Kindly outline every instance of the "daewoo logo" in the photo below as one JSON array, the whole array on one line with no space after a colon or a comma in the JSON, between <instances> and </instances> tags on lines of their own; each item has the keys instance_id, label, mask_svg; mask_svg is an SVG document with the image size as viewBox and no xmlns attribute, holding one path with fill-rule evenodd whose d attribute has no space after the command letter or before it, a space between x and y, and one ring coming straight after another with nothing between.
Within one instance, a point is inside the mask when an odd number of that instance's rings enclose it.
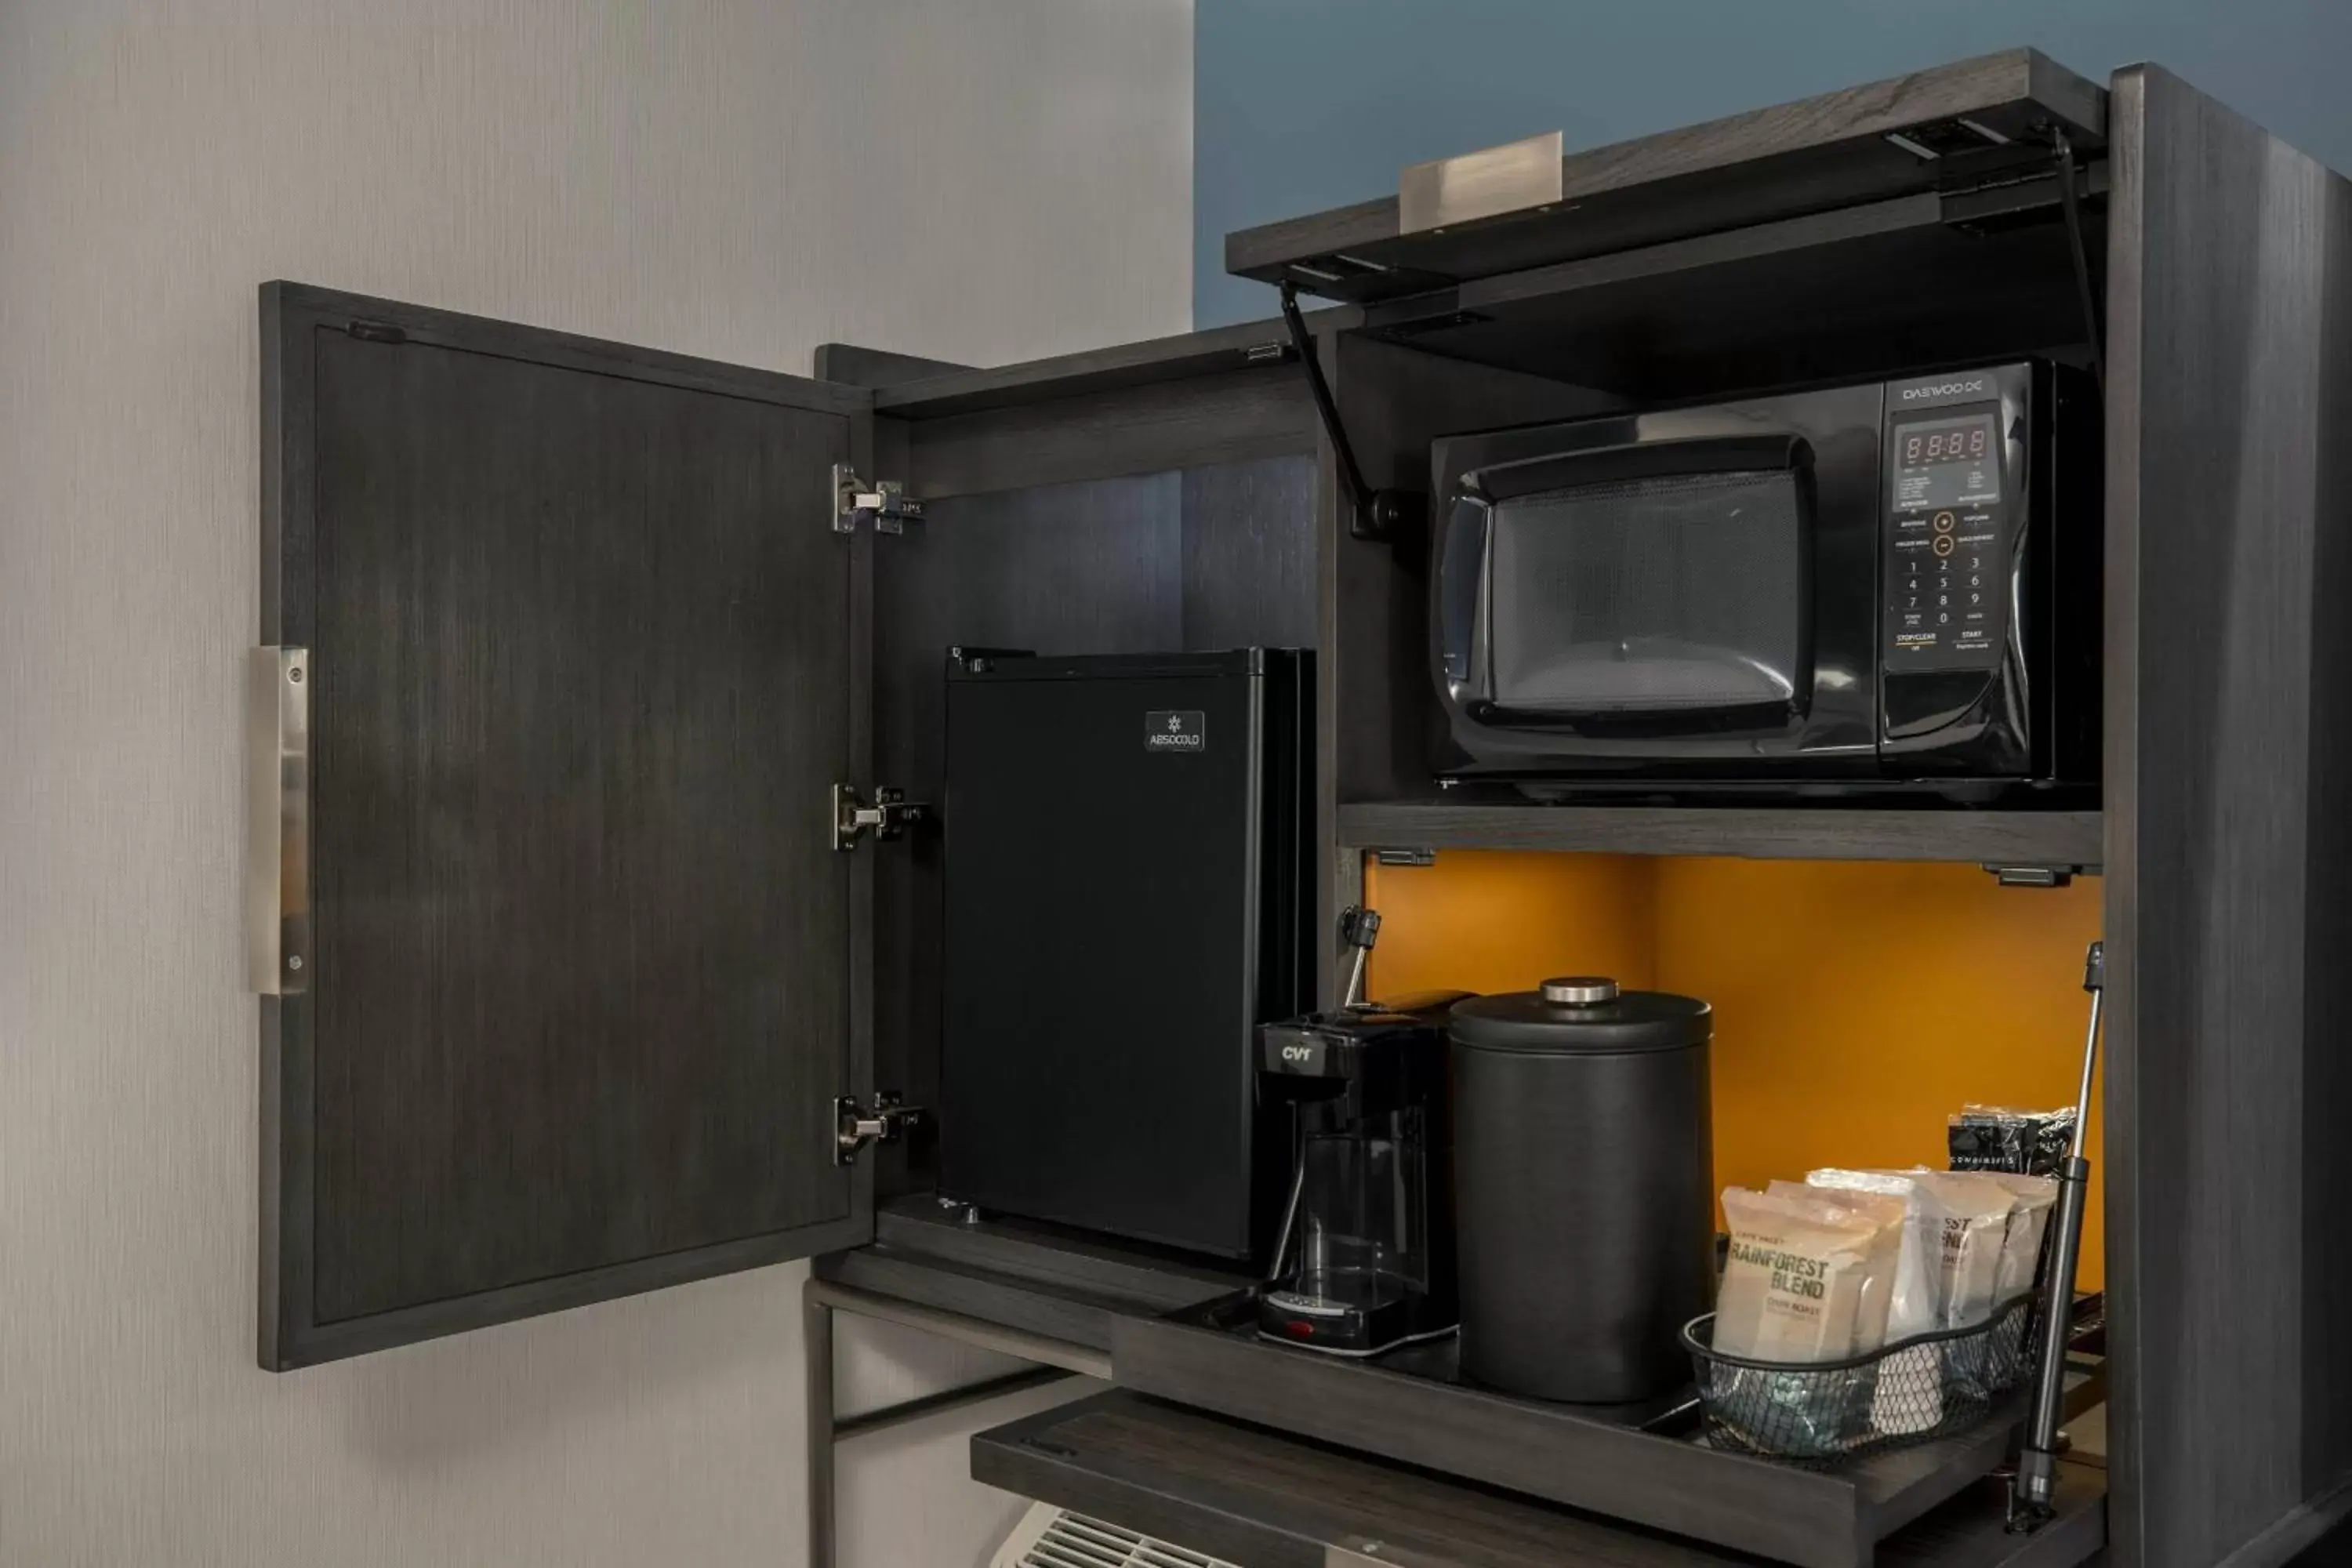
<instances>
[{"instance_id":1,"label":"daewoo logo","mask_svg":"<svg viewBox=\"0 0 2352 1568\"><path fill-rule=\"evenodd\" d=\"M1987 384L1983 377L1971 380L1952 382L1932 385L1906 388L1901 395L1905 401L1985 391Z\"/></svg>"}]
</instances>

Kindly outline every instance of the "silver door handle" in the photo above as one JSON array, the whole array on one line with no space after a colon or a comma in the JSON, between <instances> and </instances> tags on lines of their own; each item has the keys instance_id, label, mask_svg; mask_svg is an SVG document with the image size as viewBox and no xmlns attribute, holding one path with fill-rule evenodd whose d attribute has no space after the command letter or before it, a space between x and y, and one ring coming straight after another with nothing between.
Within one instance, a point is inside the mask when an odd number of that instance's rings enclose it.
<instances>
[{"instance_id":1,"label":"silver door handle","mask_svg":"<svg viewBox=\"0 0 2352 1568\"><path fill-rule=\"evenodd\" d=\"M310 662L308 648L266 646L253 651L248 667L248 801L247 890L248 985L266 996L306 993L312 970L309 910L309 776Z\"/></svg>"}]
</instances>

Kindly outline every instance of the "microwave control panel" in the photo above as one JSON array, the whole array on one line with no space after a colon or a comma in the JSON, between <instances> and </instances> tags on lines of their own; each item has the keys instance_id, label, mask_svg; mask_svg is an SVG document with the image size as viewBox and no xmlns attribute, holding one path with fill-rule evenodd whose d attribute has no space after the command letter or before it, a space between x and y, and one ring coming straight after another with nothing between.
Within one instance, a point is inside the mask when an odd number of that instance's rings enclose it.
<instances>
[{"instance_id":1,"label":"microwave control panel","mask_svg":"<svg viewBox=\"0 0 2352 1568\"><path fill-rule=\"evenodd\" d=\"M2008 444L2001 430L2001 405L1994 402L1933 408L1890 420L1885 466L1888 487L1884 555L1887 595L1882 625L1884 668L1890 674L1996 669L2002 658L2007 628L2011 540L2008 523L2016 501L2004 481Z\"/></svg>"}]
</instances>

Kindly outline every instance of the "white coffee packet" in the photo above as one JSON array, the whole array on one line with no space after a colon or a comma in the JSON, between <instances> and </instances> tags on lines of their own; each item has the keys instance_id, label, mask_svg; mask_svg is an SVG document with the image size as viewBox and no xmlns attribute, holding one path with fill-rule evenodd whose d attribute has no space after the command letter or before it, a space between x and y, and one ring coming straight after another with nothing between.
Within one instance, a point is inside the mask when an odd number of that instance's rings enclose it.
<instances>
[{"instance_id":1,"label":"white coffee packet","mask_svg":"<svg viewBox=\"0 0 2352 1568\"><path fill-rule=\"evenodd\" d=\"M1808 1173L1806 1184L1816 1189L1869 1193L1900 1200L1905 1206L1901 1240L1891 1292L1885 1340L1890 1344L1943 1327L1942 1251L1946 1213L1938 1196L1914 1174L1828 1168ZM1872 1425L1882 1432L1905 1433L1930 1430L1944 1418L1938 1352L1929 1344L1893 1353L1883 1369L1874 1393Z\"/></svg>"},{"instance_id":2,"label":"white coffee packet","mask_svg":"<svg viewBox=\"0 0 2352 1568\"><path fill-rule=\"evenodd\" d=\"M1875 1345L1884 1333L1883 1306L1895 1257L1887 1237L1900 1227L1831 1202L1732 1187L1722 1195L1731 1234L1728 1256L1718 1299L1713 1344L1725 1354L1761 1361L1796 1364L1843 1359ZM1865 1305L1876 1301L1880 1315L1874 1326L1865 1315ZM1865 1329L1875 1329L1870 1345L1859 1342Z\"/></svg>"},{"instance_id":3,"label":"white coffee packet","mask_svg":"<svg viewBox=\"0 0 2352 1568\"><path fill-rule=\"evenodd\" d=\"M1902 1237L1890 1293L1885 1338L1891 1342L1943 1327L1941 1250L1945 1212L1937 1195L1912 1173L1826 1168L1808 1173L1805 1185L1832 1192L1855 1191L1894 1197L1905 1205Z\"/></svg>"},{"instance_id":4,"label":"white coffee packet","mask_svg":"<svg viewBox=\"0 0 2352 1568\"><path fill-rule=\"evenodd\" d=\"M1998 1300L2001 1267L2011 1214L2019 1201L1997 1181L1985 1173L1946 1173L1923 1170L1910 1173L1935 1193L1946 1210L1941 1260L1944 1327L1972 1327L1988 1321Z\"/></svg>"},{"instance_id":5,"label":"white coffee packet","mask_svg":"<svg viewBox=\"0 0 2352 1568\"><path fill-rule=\"evenodd\" d=\"M2005 1188L2014 1200L1995 1287L1995 1303L2006 1301L2035 1287L2047 1223L2056 1200L2058 1183L2051 1177L1987 1171L1978 1173Z\"/></svg>"},{"instance_id":6,"label":"white coffee packet","mask_svg":"<svg viewBox=\"0 0 2352 1568\"><path fill-rule=\"evenodd\" d=\"M1858 1355L1879 1348L1890 1338L1889 1323L1907 1211L1900 1196L1862 1190L1820 1188L1808 1184L1774 1180L1768 1187L1767 1195L1807 1203L1827 1203L1869 1222L1879 1230L1872 1243L1870 1259L1862 1275L1862 1293L1856 1304L1853 1352Z\"/></svg>"}]
</instances>

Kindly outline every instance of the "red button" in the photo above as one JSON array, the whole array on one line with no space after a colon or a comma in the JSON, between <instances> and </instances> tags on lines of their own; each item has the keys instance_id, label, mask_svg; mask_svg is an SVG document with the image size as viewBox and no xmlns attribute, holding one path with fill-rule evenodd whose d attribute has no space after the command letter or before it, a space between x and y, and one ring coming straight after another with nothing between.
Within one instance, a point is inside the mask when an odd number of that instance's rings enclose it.
<instances>
[{"instance_id":1,"label":"red button","mask_svg":"<svg viewBox=\"0 0 2352 1568\"><path fill-rule=\"evenodd\" d=\"M1286 1325L1286 1331L1297 1337L1307 1338L1313 1336L1314 1330L1311 1324L1301 1321L1289 1321Z\"/></svg>"}]
</instances>

